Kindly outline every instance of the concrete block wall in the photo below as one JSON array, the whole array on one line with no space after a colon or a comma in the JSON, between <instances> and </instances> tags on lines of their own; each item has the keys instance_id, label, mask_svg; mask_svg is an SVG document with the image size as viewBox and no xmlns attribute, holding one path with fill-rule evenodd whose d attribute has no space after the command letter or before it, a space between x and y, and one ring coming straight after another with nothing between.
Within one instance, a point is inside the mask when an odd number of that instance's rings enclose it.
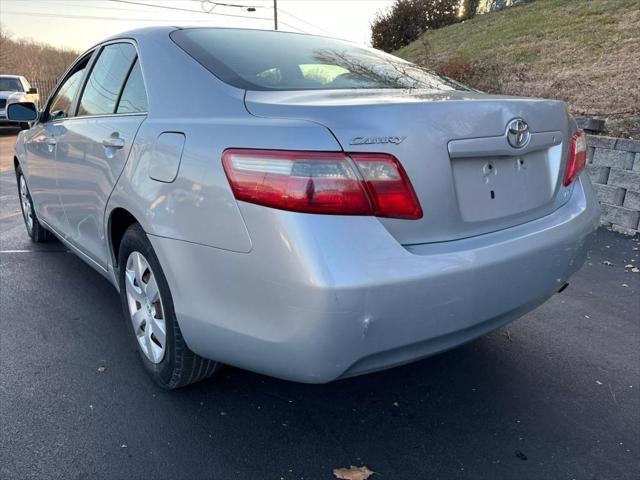
<instances>
[{"instance_id":1,"label":"concrete block wall","mask_svg":"<svg viewBox=\"0 0 640 480\"><path fill-rule=\"evenodd\" d=\"M587 171L595 188L602 210L601 223L605 226L625 234L637 234L640 230L640 140L634 140L602 136L588 135Z\"/></svg>"}]
</instances>

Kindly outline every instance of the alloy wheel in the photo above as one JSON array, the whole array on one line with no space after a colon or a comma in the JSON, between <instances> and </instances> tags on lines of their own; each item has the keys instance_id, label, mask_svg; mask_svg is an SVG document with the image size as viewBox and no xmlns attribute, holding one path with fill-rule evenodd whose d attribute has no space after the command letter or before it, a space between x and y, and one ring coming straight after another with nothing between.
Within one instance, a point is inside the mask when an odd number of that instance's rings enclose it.
<instances>
[{"instance_id":1,"label":"alloy wheel","mask_svg":"<svg viewBox=\"0 0 640 480\"><path fill-rule=\"evenodd\" d=\"M136 338L142 351L150 362L156 364L161 362L166 352L166 324L164 310L156 278L147 260L140 252L134 251L128 257L125 268L125 283L128 309Z\"/></svg>"}]
</instances>

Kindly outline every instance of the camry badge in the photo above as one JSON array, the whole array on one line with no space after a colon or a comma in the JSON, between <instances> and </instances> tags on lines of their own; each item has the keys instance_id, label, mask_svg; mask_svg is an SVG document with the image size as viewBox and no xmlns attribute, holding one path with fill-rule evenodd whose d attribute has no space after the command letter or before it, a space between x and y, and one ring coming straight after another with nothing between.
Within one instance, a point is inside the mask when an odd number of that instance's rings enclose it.
<instances>
[{"instance_id":1,"label":"camry badge","mask_svg":"<svg viewBox=\"0 0 640 480\"><path fill-rule=\"evenodd\" d=\"M386 136L384 137L355 137L350 140L350 145L359 145L382 144L386 144L390 143L393 144L398 145L403 142L407 138L404 136Z\"/></svg>"}]
</instances>

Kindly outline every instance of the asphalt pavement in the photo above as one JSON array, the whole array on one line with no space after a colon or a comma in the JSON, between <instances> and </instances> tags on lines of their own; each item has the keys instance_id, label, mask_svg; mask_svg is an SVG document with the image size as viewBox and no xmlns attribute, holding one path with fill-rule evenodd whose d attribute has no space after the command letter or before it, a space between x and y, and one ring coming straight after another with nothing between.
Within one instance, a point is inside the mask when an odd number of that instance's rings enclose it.
<instances>
[{"instance_id":1,"label":"asphalt pavement","mask_svg":"<svg viewBox=\"0 0 640 480\"><path fill-rule=\"evenodd\" d=\"M324 385L302 385L226 367L217 378L172 392L157 389L145 375L121 311L118 296L110 284L57 242L37 246L29 241L20 215L13 173L5 168L0 177L0 479L32 479L331 479L333 468L365 465L377 473L370 480L501 479L640 479L640 275L624 265L640 265L639 240L600 229L590 240L590 258L565 291L511 325L456 349L404 367ZM0 138L4 154L11 137Z\"/></svg>"}]
</instances>

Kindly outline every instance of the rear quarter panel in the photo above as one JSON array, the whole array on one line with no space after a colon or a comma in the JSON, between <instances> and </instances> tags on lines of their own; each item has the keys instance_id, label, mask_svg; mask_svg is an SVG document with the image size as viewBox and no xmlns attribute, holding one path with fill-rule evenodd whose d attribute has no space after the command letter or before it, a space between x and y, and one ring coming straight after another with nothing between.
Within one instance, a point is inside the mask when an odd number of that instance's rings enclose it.
<instances>
[{"instance_id":1,"label":"rear quarter panel","mask_svg":"<svg viewBox=\"0 0 640 480\"><path fill-rule=\"evenodd\" d=\"M252 247L250 237L222 167L221 156L226 148L253 148L308 149L340 151L340 145L325 127L303 120L263 119L248 114L244 104L244 91L230 86L220 81L170 40L168 31L143 33L136 37L149 105L147 119L138 131L129 159L112 195L108 207L109 212L118 207L125 208L135 216L147 233L236 252L248 253ZM184 133L185 141L176 179L171 182L160 182L149 177L150 166L154 163L157 139L164 132Z\"/></svg>"},{"instance_id":2,"label":"rear quarter panel","mask_svg":"<svg viewBox=\"0 0 640 480\"><path fill-rule=\"evenodd\" d=\"M307 122L283 120L261 120L241 112L237 118L184 119L174 122L150 119L141 126L128 163L109 203L109 211L121 207L130 211L149 234L245 253L251 251L252 243L222 166L221 157L225 149L234 147L339 150L339 146L325 128ZM185 134L185 144L176 178L171 182L163 182L152 179L149 174L156 155L156 142L161 133L167 131L179 132Z\"/></svg>"}]
</instances>

